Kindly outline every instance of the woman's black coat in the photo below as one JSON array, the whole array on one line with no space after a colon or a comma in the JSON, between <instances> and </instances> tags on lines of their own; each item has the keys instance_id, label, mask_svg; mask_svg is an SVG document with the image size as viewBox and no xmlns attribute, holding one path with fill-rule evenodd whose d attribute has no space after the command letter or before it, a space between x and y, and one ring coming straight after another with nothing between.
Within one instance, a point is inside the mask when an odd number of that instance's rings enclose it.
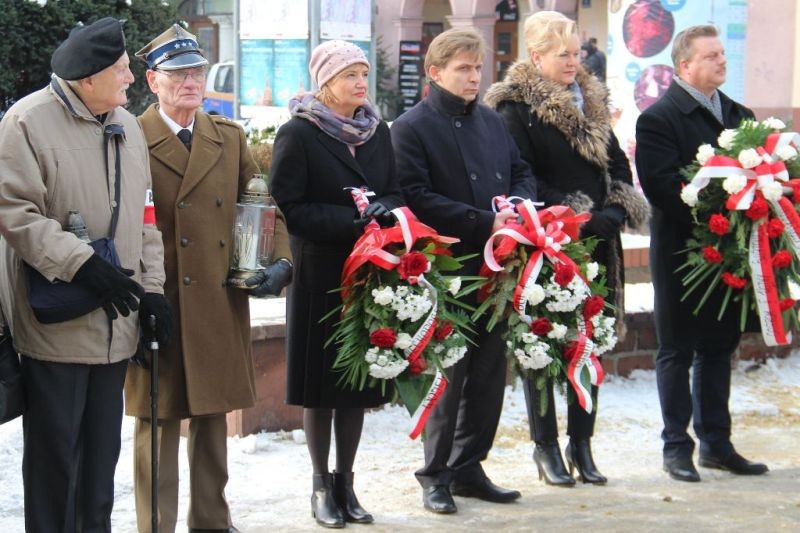
<instances>
[{"instance_id":1,"label":"woman's black coat","mask_svg":"<svg viewBox=\"0 0 800 533\"><path fill-rule=\"evenodd\" d=\"M329 372L337 354L335 345L323 348L332 331L337 315L320 324L322 317L342 302L338 293L328 293L342 284L340 278L344 262L357 239L354 222L358 215L351 194L343 188L366 186L377 194L370 201L380 201L390 210L403 204L396 178L392 146L388 127L382 122L373 136L363 145L356 147L356 156L352 156L347 145L331 137L306 120L294 117L280 128L276 137L270 174L271 191L286 219L294 261L294 278L288 292L287 311L287 403L309 407L371 407L388 401L377 388L355 393L336 384L341 374Z\"/></svg>"}]
</instances>

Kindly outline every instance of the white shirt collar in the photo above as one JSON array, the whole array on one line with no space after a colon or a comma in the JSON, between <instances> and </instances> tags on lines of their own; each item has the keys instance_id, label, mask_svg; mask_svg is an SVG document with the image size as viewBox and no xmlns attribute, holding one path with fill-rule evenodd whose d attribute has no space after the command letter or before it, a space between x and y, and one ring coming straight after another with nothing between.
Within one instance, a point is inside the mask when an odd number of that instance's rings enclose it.
<instances>
[{"instance_id":1,"label":"white shirt collar","mask_svg":"<svg viewBox=\"0 0 800 533\"><path fill-rule=\"evenodd\" d=\"M173 133L177 135L178 132L183 129L187 129L191 132L193 132L194 119L190 124L184 128L178 124L167 115L159 105L158 110L161 117Z\"/></svg>"}]
</instances>

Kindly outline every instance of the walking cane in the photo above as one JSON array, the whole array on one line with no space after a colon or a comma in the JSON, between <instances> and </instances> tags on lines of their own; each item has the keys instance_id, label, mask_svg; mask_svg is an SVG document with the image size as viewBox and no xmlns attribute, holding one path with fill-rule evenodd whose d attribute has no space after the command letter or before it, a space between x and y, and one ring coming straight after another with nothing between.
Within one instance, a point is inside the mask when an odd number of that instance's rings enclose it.
<instances>
[{"instance_id":1,"label":"walking cane","mask_svg":"<svg viewBox=\"0 0 800 533\"><path fill-rule=\"evenodd\" d=\"M158 529L158 499L157 495L158 487L158 450L157 427L158 401L158 356L159 344L155 336L156 326L156 317L150 314L147 319L151 331L153 332L154 336L149 342L148 346L151 353L151 366L150 387L151 409L151 525L152 533L157 533Z\"/></svg>"}]
</instances>

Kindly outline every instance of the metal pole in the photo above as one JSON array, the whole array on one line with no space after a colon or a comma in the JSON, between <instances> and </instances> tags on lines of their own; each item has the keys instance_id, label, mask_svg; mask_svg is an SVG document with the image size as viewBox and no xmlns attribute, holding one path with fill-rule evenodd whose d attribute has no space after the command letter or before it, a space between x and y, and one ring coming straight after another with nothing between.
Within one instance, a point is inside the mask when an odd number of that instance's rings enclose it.
<instances>
[{"instance_id":1,"label":"metal pole","mask_svg":"<svg viewBox=\"0 0 800 533\"><path fill-rule=\"evenodd\" d=\"M241 119L240 108L240 88L241 64L240 49L241 45L240 32L240 0L234 0L234 18L233 22L234 34L234 72L233 95L233 109L234 119L238 120Z\"/></svg>"},{"instance_id":2,"label":"metal pole","mask_svg":"<svg viewBox=\"0 0 800 533\"><path fill-rule=\"evenodd\" d=\"M377 42L375 22L376 20L377 11L375 0L371 0L370 4L370 46L369 61L372 66L372 70L369 77L369 87L368 89L371 103L375 104L377 109L377 81L378 77L377 66Z\"/></svg>"},{"instance_id":3,"label":"metal pole","mask_svg":"<svg viewBox=\"0 0 800 533\"><path fill-rule=\"evenodd\" d=\"M157 434L158 406L158 357L159 345L155 337L149 341L149 348L151 352L151 373L150 377L151 414L150 422L151 428L151 525L152 533L158 533L158 438ZM151 330L155 336L156 326L156 317L150 314L147 319Z\"/></svg>"},{"instance_id":4,"label":"metal pole","mask_svg":"<svg viewBox=\"0 0 800 533\"><path fill-rule=\"evenodd\" d=\"M320 44L320 29L321 7L321 0L309 0L309 52ZM317 89L315 80L312 79L310 84Z\"/></svg>"}]
</instances>

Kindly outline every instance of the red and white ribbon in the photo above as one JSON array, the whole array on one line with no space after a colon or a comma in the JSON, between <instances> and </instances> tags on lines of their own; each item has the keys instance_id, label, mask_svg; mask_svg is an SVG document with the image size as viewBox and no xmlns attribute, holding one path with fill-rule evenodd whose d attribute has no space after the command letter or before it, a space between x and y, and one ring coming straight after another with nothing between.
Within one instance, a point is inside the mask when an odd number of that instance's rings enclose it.
<instances>
[{"instance_id":1,"label":"red and white ribbon","mask_svg":"<svg viewBox=\"0 0 800 533\"><path fill-rule=\"evenodd\" d=\"M422 401L413 414L411 420L412 429L408 436L412 439L416 439L422 432L428 418L434 407L446 389L448 384L446 377L437 368L432 384Z\"/></svg>"},{"instance_id":2,"label":"red and white ribbon","mask_svg":"<svg viewBox=\"0 0 800 533\"><path fill-rule=\"evenodd\" d=\"M786 345L791 338L786 333L780 308L776 282L772 264L767 227L767 223L753 224L749 239L749 251L748 258L753 284L753 291L759 313L762 335L766 345L771 346Z\"/></svg>"},{"instance_id":3,"label":"red and white ribbon","mask_svg":"<svg viewBox=\"0 0 800 533\"><path fill-rule=\"evenodd\" d=\"M362 217L366 209L370 203L369 196L375 196L375 193L366 187L356 188L358 187L346 187L343 189L349 191L356 205L357 210ZM365 232L371 230L380 228L380 224L372 218L365 227Z\"/></svg>"},{"instance_id":4,"label":"red and white ribbon","mask_svg":"<svg viewBox=\"0 0 800 533\"><path fill-rule=\"evenodd\" d=\"M774 159L779 149L785 146L791 146L797 149L800 145L800 135L796 132L786 132L782 133L775 133L768 135L764 145L765 149Z\"/></svg>"},{"instance_id":5,"label":"red and white ribbon","mask_svg":"<svg viewBox=\"0 0 800 533\"><path fill-rule=\"evenodd\" d=\"M574 354L567 367L567 376L575 392L579 404L586 412L591 413L594 407L591 391L585 387L581 379L581 375L584 369L588 370L591 385L600 385L604 379L604 372L602 366L594 353L594 344L586 335L580 334L577 340L577 347Z\"/></svg>"}]
</instances>

